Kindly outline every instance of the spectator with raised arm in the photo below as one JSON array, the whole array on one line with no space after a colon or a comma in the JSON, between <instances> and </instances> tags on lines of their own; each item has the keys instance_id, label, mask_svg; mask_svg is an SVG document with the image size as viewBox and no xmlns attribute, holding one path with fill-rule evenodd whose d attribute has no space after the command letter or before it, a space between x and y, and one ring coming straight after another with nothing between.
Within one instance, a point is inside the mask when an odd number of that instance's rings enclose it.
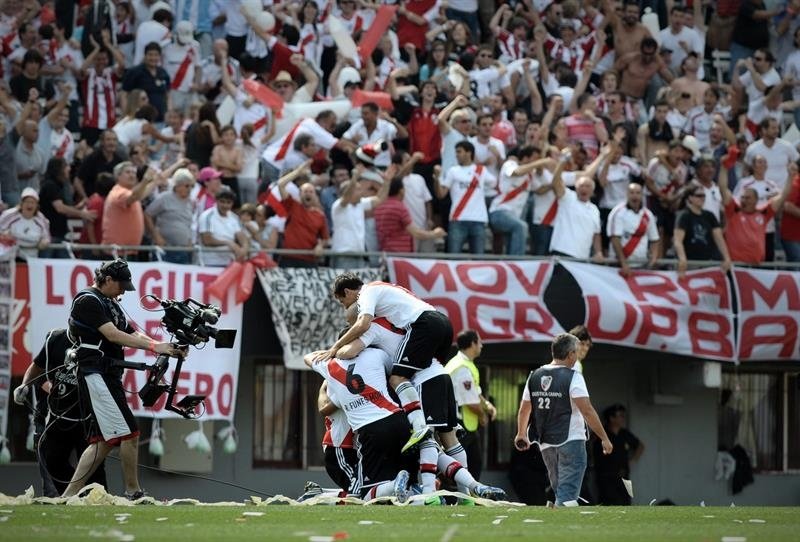
<instances>
[{"instance_id":1,"label":"spectator with raised arm","mask_svg":"<svg viewBox=\"0 0 800 542\"><path fill-rule=\"evenodd\" d=\"M792 183L787 183L780 192L772 195L762 204L762 196L756 188L748 186L738 191L739 196L735 198L728 186L728 172L723 167L719 176L719 184L725 215L725 239L729 248L731 260L753 264L769 261L766 257L770 247L774 251L774 217L781 209L792 188ZM793 178L797 175L797 168L794 163L790 173ZM773 232L771 237L767 232L768 224L772 224Z\"/></svg>"}]
</instances>

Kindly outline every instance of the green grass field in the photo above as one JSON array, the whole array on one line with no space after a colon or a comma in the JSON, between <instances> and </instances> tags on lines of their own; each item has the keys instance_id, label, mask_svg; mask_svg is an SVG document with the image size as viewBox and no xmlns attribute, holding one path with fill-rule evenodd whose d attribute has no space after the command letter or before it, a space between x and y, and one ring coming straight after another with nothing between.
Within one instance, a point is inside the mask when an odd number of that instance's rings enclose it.
<instances>
[{"instance_id":1,"label":"green grass field","mask_svg":"<svg viewBox=\"0 0 800 542\"><path fill-rule=\"evenodd\" d=\"M666 507L601 508L588 507L577 509L450 507L333 506L296 507L285 506L211 507L181 506L166 507L58 506L36 505L0 508L0 529L0 541L54 540L60 542L72 540L173 541L269 540L322 542L338 540L381 542L388 540L439 541L472 541L533 540L590 542L595 541L767 541L800 541L800 512L795 508L741 507L734 508ZM260 516L242 515L246 512L264 512ZM130 514L121 522L114 514Z\"/></svg>"}]
</instances>

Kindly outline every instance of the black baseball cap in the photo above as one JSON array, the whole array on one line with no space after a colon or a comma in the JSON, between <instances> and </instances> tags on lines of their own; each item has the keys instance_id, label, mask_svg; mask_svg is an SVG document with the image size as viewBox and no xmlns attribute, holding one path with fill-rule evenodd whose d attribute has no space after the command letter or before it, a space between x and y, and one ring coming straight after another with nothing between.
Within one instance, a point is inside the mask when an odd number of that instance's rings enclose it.
<instances>
[{"instance_id":1,"label":"black baseball cap","mask_svg":"<svg viewBox=\"0 0 800 542\"><path fill-rule=\"evenodd\" d=\"M132 276L128 266L127 262L121 259L115 259L102 265L100 269L100 274L118 282L119 282L125 291L135 291L135 288L132 282Z\"/></svg>"}]
</instances>

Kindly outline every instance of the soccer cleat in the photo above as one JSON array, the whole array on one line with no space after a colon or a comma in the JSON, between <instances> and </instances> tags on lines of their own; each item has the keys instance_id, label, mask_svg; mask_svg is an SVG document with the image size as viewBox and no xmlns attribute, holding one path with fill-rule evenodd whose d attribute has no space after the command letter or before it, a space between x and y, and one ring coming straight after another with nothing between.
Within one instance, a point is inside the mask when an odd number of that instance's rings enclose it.
<instances>
[{"instance_id":1,"label":"soccer cleat","mask_svg":"<svg viewBox=\"0 0 800 542\"><path fill-rule=\"evenodd\" d=\"M397 502L404 503L408 499L409 493L407 488L410 476L406 470L402 470L398 472L393 484L392 495L397 498Z\"/></svg>"},{"instance_id":2,"label":"soccer cleat","mask_svg":"<svg viewBox=\"0 0 800 542\"><path fill-rule=\"evenodd\" d=\"M125 492L124 495L125 498L130 501L136 501L142 498L149 496L144 489L140 489L132 493Z\"/></svg>"},{"instance_id":3,"label":"soccer cleat","mask_svg":"<svg viewBox=\"0 0 800 542\"><path fill-rule=\"evenodd\" d=\"M428 497L424 500L424 506L442 506L446 505L444 497L437 495L433 495Z\"/></svg>"},{"instance_id":4,"label":"soccer cleat","mask_svg":"<svg viewBox=\"0 0 800 542\"><path fill-rule=\"evenodd\" d=\"M312 481L307 481L304 487L304 493L296 501L301 502L320 495L324 492L323 491L320 485Z\"/></svg>"},{"instance_id":5,"label":"soccer cleat","mask_svg":"<svg viewBox=\"0 0 800 542\"><path fill-rule=\"evenodd\" d=\"M472 495L477 497L496 501L507 500L506 492L500 488L481 484L475 487L472 491Z\"/></svg>"},{"instance_id":6,"label":"soccer cleat","mask_svg":"<svg viewBox=\"0 0 800 542\"><path fill-rule=\"evenodd\" d=\"M423 427L413 432L411 436L407 442L403 447L401 451L403 453L411 449L417 445L429 436L431 432L431 428L427 426L423 426Z\"/></svg>"}]
</instances>

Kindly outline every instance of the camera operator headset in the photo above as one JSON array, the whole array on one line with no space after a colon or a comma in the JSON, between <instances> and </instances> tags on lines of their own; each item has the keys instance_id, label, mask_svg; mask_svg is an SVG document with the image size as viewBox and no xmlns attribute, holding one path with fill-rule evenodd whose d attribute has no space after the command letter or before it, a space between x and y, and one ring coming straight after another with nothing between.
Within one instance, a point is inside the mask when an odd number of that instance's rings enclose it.
<instances>
[{"instance_id":1,"label":"camera operator headset","mask_svg":"<svg viewBox=\"0 0 800 542\"><path fill-rule=\"evenodd\" d=\"M67 329L60 328L49 331L42 347L26 371L21 385L14 390L14 401L20 405L28 404L28 388L32 388L36 401L33 411L35 428L34 443L43 484L43 495L49 497L58 497L66 488L75 470L70 460L72 453L79 457L88 445L83 429L84 416L81 412L76 370L73 359L64 364L73 342ZM107 487L104 465L101 463L95 472L87 479L87 483L97 483Z\"/></svg>"},{"instance_id":2,"label":"camera operator headset","mask_svg":"<svg viewBox=\"0 0 800 542\"><path fill-rule=\"evenodd\" d=\"M74 341L72 351L78 366L78 382L81 401L85 413L91 413L87 433L89 445L81 456L72 479L62 496L68 497L77 493L115 445L119 445L126 496L134 500L144 495L139 485L137 469L138 457L138 425L127 403L122 381L123 368L115 363L124 360L124 347L143 349L158 354L167 354L174 357L185 356L185 351L177 348L171 343L159 342L131 327L116 299L128 291L134 291L131 273L125 260L117 259L102 264L95 272L94 285L79 292L72 301L69 322L69 332Z\"/></svg>"}]
</instances>

